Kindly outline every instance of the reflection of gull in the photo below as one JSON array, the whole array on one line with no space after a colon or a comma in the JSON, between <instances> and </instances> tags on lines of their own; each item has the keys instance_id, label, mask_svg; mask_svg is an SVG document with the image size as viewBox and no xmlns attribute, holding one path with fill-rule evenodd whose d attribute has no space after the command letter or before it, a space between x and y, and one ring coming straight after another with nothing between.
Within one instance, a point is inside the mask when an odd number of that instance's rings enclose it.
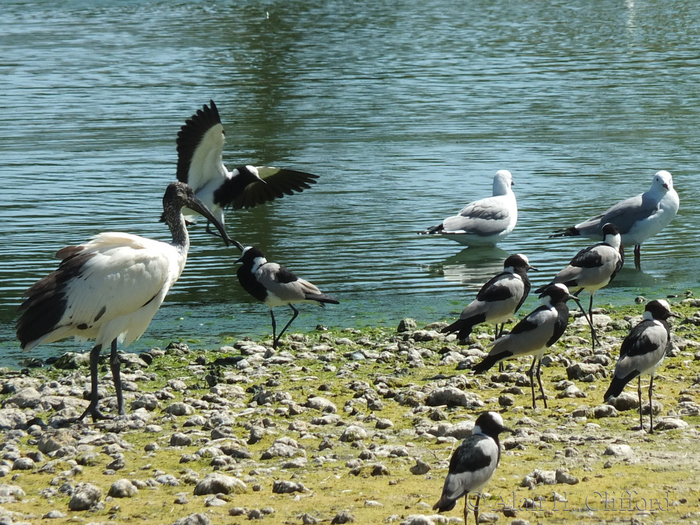
<instances>
[{"instance_id":1,"label":"reflection of gull","mask_svg":"<svg viewBox=\"0 0 700 525\"><path fill-rule=\"evenodd\" d=\"M579 235L590 238L597 239L602 235L602 229L605 224L612 223L616 225L620 232L624 246L634 245L635 267L640 270L640 262L641 244L651 237L657 234L673 220L679 208L679 198L674 188L671 174L666 171L660 171L655 174L651 188L647 192L622 201L610 208L604 213L571 227L556 232L552 237L563 236L575 236Z\"/></svg>"},{"instance_id":2,"label":"reflection of gull","mask_svg":"<svg viewBox=\"0 0 700 525\"><path fill-rule=\"evenodd\" d=\"M493 178L493 196L470 203L460 211L458 215L446 218L440 225L432 227L419 234L426 234L441 235L465 245L494 245L511 233L517 223L517 202L511 187L513 185L511 172L505 170L499 170Z\"/></svg>"},{"instance_id":3,"label":"reflection of gull","mask_svg":"<svg viewBox=\"0 0 700 525\"><path fill-rule=\"evenodd\" d=\"M431 264L426 267L431 274L442 277L449 282L456 282L466 285L467 289L478 291L484 282L503 269L503 261L509 256L508 252L500 248L487 246L489 247L466 248L459 252L450 256L440 263Z\"/></svg>"}]
</instances>

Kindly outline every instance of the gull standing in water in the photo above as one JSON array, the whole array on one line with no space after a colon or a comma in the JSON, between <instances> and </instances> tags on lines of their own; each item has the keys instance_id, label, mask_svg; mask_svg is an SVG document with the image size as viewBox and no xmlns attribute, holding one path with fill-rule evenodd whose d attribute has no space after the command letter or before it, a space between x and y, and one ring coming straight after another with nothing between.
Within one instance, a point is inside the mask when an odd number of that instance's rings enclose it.
<instances>
[{"instance_id":1,"label":"gull standing in water","mask_svg":"<svg viewBox=\"0 0 700 525\"><path fill-rule=\"evenodd\" d=\"M648 239L656 235L668 225L676 215L679 208L679 197L673 186L673 181L670 172L661 170L657 172L654 177L651 188L646 192L622 201L610 208L604 213L571 227L555 232L551 237L568 236L582 236L595 239L600 238L604 224L613 223L618 227L623 245L628 246L634 246L635 269L641 269L641 245Z\"/></svg>"},{"instance_id":2,"label":"gull standing in water","mask_svg":"<svg viewBox=\"0 0 700 525\"><path fill-rule=\"evenodd\" d=\"M440 235L465 245L495 245L512 232L517 222L517 202L511 187L513 183L511 172L505 170L499 170L493 178L493 196L469 203L456 215L447 218L440 224L419 233L421 235Z\"/></svg>"}]
</instances>

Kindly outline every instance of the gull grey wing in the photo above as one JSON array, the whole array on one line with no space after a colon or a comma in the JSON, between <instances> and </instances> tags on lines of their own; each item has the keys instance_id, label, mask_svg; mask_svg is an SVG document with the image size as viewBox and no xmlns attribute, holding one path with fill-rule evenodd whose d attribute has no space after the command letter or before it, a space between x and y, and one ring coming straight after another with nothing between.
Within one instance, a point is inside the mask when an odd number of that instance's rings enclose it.
<instances>
[{"instance_id":1,"label":"gull grey wing","mask_svg":"<svg viewBox=\"0 0 700 525\"><path fill-rule=\"evenodd\" d=\"M602 234L602 227L607 223L611 223L615 224L623 235L629 232L635 223L647 218L655 212L658 208L658 202L648 197L644 193L620 202L613 206L604 213L579 224L575 226L584 235Z\"/></svg>"}]
</instances>

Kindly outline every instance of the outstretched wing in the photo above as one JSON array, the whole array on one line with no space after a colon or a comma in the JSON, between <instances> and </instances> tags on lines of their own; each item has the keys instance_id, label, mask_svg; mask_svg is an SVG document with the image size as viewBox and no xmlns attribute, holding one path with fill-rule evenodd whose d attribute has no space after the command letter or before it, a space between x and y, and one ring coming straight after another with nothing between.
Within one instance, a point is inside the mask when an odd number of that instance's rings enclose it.
<instances>
[{"instance_id":1,"label":"outstretched wing","mask_svg":"<svg viewBox=\"0 0 700 525\"><path fill-rule=\"evenodd\" d=\"M205 105L192 116L181 128L178 134L177 141L178 162L176 175L178 180L187 184L196 192L208 183L217 179L224 180L226 176L226 170L223 164L222 158L225 134L216 105L212 99L209 106Z\"/></svg>"},{"instance_id":2,"label":"outstretched wing","mask_svg":"<svg viewBox=\"0 0 700 525\"><path fill-rule=\"evenodd\" d=\"M318 176L314 174L288 169L263 166L257 167L258 173L263 182L257 181L247 185L243 191L231 203L232 209L250 208L263 203L308 189L310 185L315 183Z\"/></svg>"}]
</instances>

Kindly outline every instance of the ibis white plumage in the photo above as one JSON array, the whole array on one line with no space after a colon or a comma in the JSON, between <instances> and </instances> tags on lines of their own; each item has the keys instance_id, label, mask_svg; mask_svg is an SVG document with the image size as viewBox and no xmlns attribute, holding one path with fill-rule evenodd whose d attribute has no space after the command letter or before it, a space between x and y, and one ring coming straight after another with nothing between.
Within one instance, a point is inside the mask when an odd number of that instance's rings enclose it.
<instances>
[{"instance_id":1,"label":"ibis white plumage","mask_svg":"<svg viewBox=\"0 0 700 525\"><path fill-rule=\"evenodd\" d=\"M89 414L95 419L105 418L98 408L98 360L101 348L111 346L110 365L115 387L119 414L124 414L124 409L117 344L127 346L143 334L172 286L178 279L185 266L190 242L181 208L187 207L203 215L215 225L224 239L228 239L224 227L186 184L175 182L168 186L163 199L163 217L172 234L172 242L168 243L120 232L100 233L85 244L62 248L56 255L61 261L58 269L37 282L24 293L26 299L20 307L22 314L16 324L17 336L24 350L30 350L41 344L54 342L72 336L96 341L90 354L91 396L89 406L79 419Z\"/></svg>"},{"instance_id":2,"label":"ibis white plumage","mask_svg":"<svg viewBox=\"0 0 700 525\"><path fill-rule=\"evenodd\" d=\"M225 139L225 133L216 104L211 100L209 106L205 105L187 120L178 133L177 142L178 161L177 168L177 179L193 188L197 196L212 212L220 224L225 225L224 208L229 207L234 209L249 208L308 188L317 181L318 175L289 169L261 166L244 165L229 171L223 163L223 150Z\"/></svg>"},{"instance_id":3,"label":"ibis white plumage","mask_svg":"<svg viewBox=\"0 0 700 525\"><path fill-rule=\"evenodd\" d=\"M671 338L670 329L667 321L668 317L680 317L676 314L672 313L668 302L664 300L653 300L646 305L643 320L634 327L626 337L621 345L620 354L610 386L604 395L604 401L609 402L611 398L618 397L627 384L635 378L638 378L638 388L640 427L643 431L641 375L650 375L649 391L650 427L649 434L654 432L652 398L654 374L664 358L671 345Z\"/></svg>"},{"instance_id":4,"label":"ibis white plumage","mask_svg":"<svg viewBox=\"0 0 700 525\"><path fill-rule=\"evenodd\" d=\"M604 225L611 222L617 226L621 234L622 242L625 246L634 246L635 269L641 269L641 244L661 231L675 218L679 208L679 197L673 186L672 175L667 171L662 170L655 173L651 188L647 192L624 200L616 204L603 213L571 227L557 231L553 236L582 236L595 239L600 238Z\"/></svg>"},{"instance_id":5,"label":"ibis white plumage","mask_svg":"<svg viewBox=\"0 0 700 525\"><path fill-rule=\"evenodd\" d=\"M274 262L268 262L261 250L255 247L246 247L241 257L235 262L243 264L237 269L237 277L242 287L251 295L266 304L270 309L273 332L273 348L276 348L281 337L300 312L292 304L302 302L315 303L323 307L326 303L339 304L338 300L331 296L323 293L314 284L298 277L284 266ZM294 314L277 336L276 334L276 323L273 308L282 305L289 305Z\"/></svg>"}]
</instances>

